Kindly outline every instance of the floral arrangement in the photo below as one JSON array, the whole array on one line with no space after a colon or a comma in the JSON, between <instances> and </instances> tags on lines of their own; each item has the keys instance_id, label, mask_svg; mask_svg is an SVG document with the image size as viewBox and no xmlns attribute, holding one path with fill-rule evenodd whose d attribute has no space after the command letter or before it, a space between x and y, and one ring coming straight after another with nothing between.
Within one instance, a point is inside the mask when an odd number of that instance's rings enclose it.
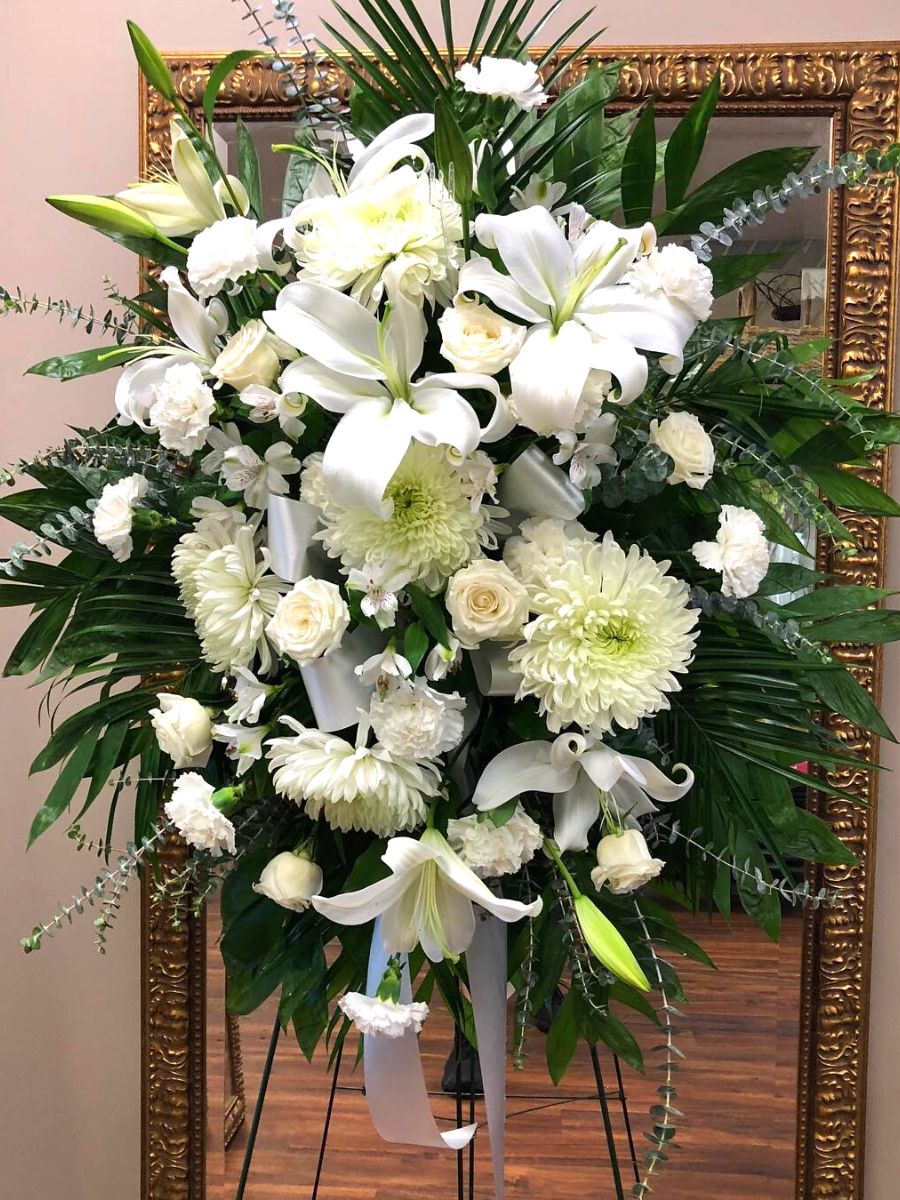
<instances>
[{"instance_id":1,"label":"floral arrangement","mask_svg":"<svg viewBox=\"0 0 900 1200\"><path fill-rule=\"evenodd\" d=\"M732 896L775 937L783 901L827 902L790 882L790 860L850 862L838 837L794 797L814 772L849 760L816 717L829 709L890 737L868 695L825 644L900 637L875 588L832 586L812 565L812 533L852 546L853 536L829 506L896 516L894 502L840 467L898 439L897 418L855 402L851 380L824 380L812 368L825 343L794 344L712 315L714 300L753 278L770 260L729 251L745 227L822 188L892 183L900 147L818 164L805 147L759 153L691 189L720 86L716 76L664 143L656 140L652 105L609 116L619 68L580 65L585 47L528 56L527 5L483 6L467 55L441 56L412 4L372 0L373 35L343 14L363 48L329 27L354 87L348 111L312 104L302 83L289 174L296 192L284 216L264 220L256 148L241 124L237 176L220 163L209 131L218 88L253 52L230 54L209 78L201 129L184 106L163 60L137 26L128 26L141 70L173 107L171 175L134 184L114 196L52 196L49 203L143 257L142 289L105 316L4 289L7 312L48 310L102 335L103 345L36 364L30 371L62 380L114 372L115 418L16 469L36 484L0 499L0 513L36 536L5 561L0 601L31 606L34 617L6 664L7 674L38 673L77 704L54 728L33 767L60 772L31 828L32 841L67 813L76 839L82 813L111 787L110 816L135 781L134 841L126 855L24 941L28 951L84 905L97 905L101 948L128 879L175 833L193 849L179 897L201 901L221 884L230 1008L245 1014L280 988L280 1012L306 1055L357 1030L365 1036L367 1091L381 1132L393 1051L413 1044L437 992L465 1035L478 1038L496 1153L507 983L515 990L515 1056L521 1060L535 1013L549 1008L548 1068L558 1082L582 1036L640 1065L639 1046L610 1003L668 1015L681 987L665 952L703 957L661 900L729 912ZM642 1196L674 1133L670 1085L652 1132Z\"/></svg>"}]
</instances>

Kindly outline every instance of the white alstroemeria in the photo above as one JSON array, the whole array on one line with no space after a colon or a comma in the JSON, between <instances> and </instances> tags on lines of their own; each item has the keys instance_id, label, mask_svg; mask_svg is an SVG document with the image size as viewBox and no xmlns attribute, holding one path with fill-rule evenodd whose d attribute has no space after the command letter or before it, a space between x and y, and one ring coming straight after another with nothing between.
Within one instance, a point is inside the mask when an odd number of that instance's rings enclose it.
<instances>
[{"instance_id":1,"label":"white alstroemeria","mask_svg":"<svg viewBox=\"0 0 900 1200\"><path fill-rule=\"evenodd\" d=\"M510 366L513 405L521 423L541 434L574 429L577 407L591 370L607 371L618 381L618 403L630 403L645 387L648 365L640 350L661 354L664 367L678 369L684 345L697 323L692 310L663 293L646 295L622 280L635 262L655 244L656 233L651 223L635 229L621 229L603 220L583 227L575 209L569 217L569 238L545 207L536 206L504 216L481 214L476 221L476 233L481 244L497 251L509 274L500 273L487 258L475 256L460 269L460 292L482 294L503 310L531 324L522 348Z\"/></svg>"},{"instance_id":2,"label":"white alstroemeria","mask_svg":"<svg viewBox=\"0 0 900 1200\"><path fill-rule=\"evenodd\" d=\"M348 588L364 594L359 606L363 614L375 620L381 629L388 629L395 624L399 601L397 593L411 580L411 572L393 564L380 562L367 564L363 569L352 568L349 572L347 582Z\"/></svg>"},{"instance_id":3,"label":"white alstroemeria","mask_svg":"<svg viewBox=\"0 0 900 1200\"><path fill-rule=\"evenodd\" d=\"M520 110L529 111L548 102L550 98L543 90L543 85L537 65L533 62L482 55L477 66L472 63L465 63L457 69L457 79L468 93L512 101Z\"/></svg>"},{"instance_id":4,"label":"white alstroemeria","mask_svg":"<svg viewBox=\"0 0 900 1200\"><path fill-rule=\"evenodd\" d=\"M225 744L227 757L236 760L236 773L239 777L252 767L253 763L260 760L263 754L263 740L269 731L269 726L250 726L228 723L220 723L212 726L212 734L215 741Z\"/></svg>"},{"instance_id":5,"label":"white alstroemeria","mask_svg":"<svg viewBox=\"0 0 900 1200\"><path fill-rule=\"evenodd\" d=\"M221 478L230 491L243 491L245 502L253 508L265 509L270 494L281 495L287 494L289 488L285 477L300 472L301 464L293 455L290 445L285 442L278 442L269 447L262 458L250 446L243 443L231 446L224 451L220 469Z\"/></svg>"},{"instance_id":6,"label":"white alstroemeria","mask_svg":"<svg viewBox=\"0 0 900 1200\"><path fill-rule=\"evenodd\" d=\"M264 315L275 334L307 355L288 365L279 380L283 389L303 392L329 411L343 414L326 447L323 460L323 476L333 498L344 507L367 507L387 518L393 506L383 501L384 492L412 442L452 446L461 454L471 453L482 438L494 439L507 433L509 426L498 414L503 411L498 384L490 377L472 373L437 373L412 381L422 362L426 326L421 309L399 294L381 321L351 297L317 284L299 282L287 286L278 295L275 310ZM481 430L476 412L459 392L469 389L484 390L494 397L498 412L486 431Z\"/></svg>"},{"instance_id":7,"label":"white alstroemeria","mask_svg":"<svg viewBox=\"0 0 900 1200\"><path fill-rule=\"evenodd\" d=\"M249 198L243 184L234 176L227 176L231 191L223 180L212 181L196 149L177 118L170 121L172 178L163 177L132 185L116 194L116 199L147 217L158 230L172 238L190 235L226 217L225 200L232 204L232 192L238 203L240 214L245 216L249 208Z\"/></svg>"},{"instance_id":8,"label":"white alstroemeria","mask_svg":"<svg viewBox=\"0 0 900 1200\"><path fill-rule=\"evenodd\" d=\"M423 669L426 677L434 682L442 680L460 664L462 655L462 649L459 639L451 635L449 639L449 646L444 646L441 642L436 643L425 659Z\"/></svg>"},{"instance_id":9,"label":"white alstroemeria","mask_svg":"<svg viewBox=\"0 0 900 1200\"><path fill-rule=\"evenodd\" d=\"M248 419L254 423L262 424L277 420L284 434L292 440L297 440L307 428L301 418L307 407L308 401L307 397L295 392L282 393L261 385L252 385L241 392L239 398L241 403L249 408Z\"/></svg>"},{"instance_id":10,"label":"white alstroemeria","mask_svg":"<svg viewBox=\"0 0 900 1200\"><path fill-rule=\"evenodd\" d=\"M147 355L132 361L122 371L115 390L115 402L118 413L118 423L122 425L136 424L147 433L155 428L149 421L149 413L168 369L175 363L195 362L207 376L209 368L219 353L221 338L228 330L228 314L218 299L204 305L185 287L176 268L168 267L160 274L161 281L166 285L168 318L179 342L152 348Z\"/></svg>"},{"instance_id":11,"label":"white alstroemeria","mask_svg":"<svg viewBox=\"0 0 900 1200\"><path fill-rule=\"evenodd\" d=\"M267 697L273 688L260 682L247 667L237 667L234 671L235 678L234 689L235 701L224 715L229 722L247 722L252 724L257 722Z\"/></svg>"},{"instance_id":12,"label":"white alstroemeria","mask_svg":"<svg viewBox=\"0 0 900 1200\"><path fill-rule=\"evenodd\" d=\"M515 186L512 190L511 207L516 210L522 210L535 206L542 206L552 213L565 193L567 186L563 183L546 180L537 174L532 174L523 189Z\"/></svg>"},{"instance_id":13,"label":"white alstroemeria","mask_svg":"<svg viewBox=\"0 0 900 1200\"><path fill-rule=\"evenodd\" d=\"M600 465L605 464L616 464L617 457L612 447L617 432L617 418L612 414L602 415L589 427L581 441L573 431L560 431L557 435L561 448L553 456L553 462L559 465L569 462L569 474L572 481L579 488L592 488L601 481Z\"/></svg>"},{"instance_id":14,"label":"white alstroemeria","mask_svg":"<svg viewBox=\"0 0 900 1200\"><path fill-rule=\"evenodd\" d=\"M237 425L233 422L225 422L222 426L212 426L207 433L207 445L212 448L201 461L201 467L204 472L211 475L219 473L223 465L225 454L230 450L242 445L242 438Z\"/></svg>"},{"instance_id":15,"label":"white alstroemeria","mask_svg":"<svg viewBox=\"0 0 900 1200\"><path fill-rule=\"evenodd\" d=\"M412 675L412 667L408 660L395 649L389 648L368 658L362 663L355 667L355 673L363 684L376 687L380 691L384 691Z\"/></svg>"},{"instance_id":16,"label":"white alstroemeria","mask_svg":"<svg viewBox=\"0 0 900 1200\"><path fill-rule=\"evenodd\" d=\"M418 841L408 837L395 837L390 840L382 859L392 872L390 876L356 892L330 897L313 897L313 905L319 913L338 924L362 926L380 915L385 948L389 953L410 953L418 943L432 962L458 958L470 945L475 929L474 902L505 923L539 915L542 905L540 898L528 905L496 896L474 872L464 864L437 829L426 829Z\"/></svg>"},{"instance_id":17,"label":"white alstroemeria","mask_svg":"<svg viewBox=\"0 0 900 1200\"><path fill-rule=\"evenodd\" d=\"M552 742L537 741L522 743L504 749L487 765L476 786L471 802L481 811L489 811L528 791L551 793L554 797L555 840L560 850L582 850L586 848L588 832L601 813L600 792L605 793L608 812L618 821L657 811L650 798L668 803L682 798L693 784L694 776L688 767L677 763L673 769L685 772L681 783L670 780L649 760L620 753L612 748L574 733L564 733Z\"/></svg>"}]
</instances>

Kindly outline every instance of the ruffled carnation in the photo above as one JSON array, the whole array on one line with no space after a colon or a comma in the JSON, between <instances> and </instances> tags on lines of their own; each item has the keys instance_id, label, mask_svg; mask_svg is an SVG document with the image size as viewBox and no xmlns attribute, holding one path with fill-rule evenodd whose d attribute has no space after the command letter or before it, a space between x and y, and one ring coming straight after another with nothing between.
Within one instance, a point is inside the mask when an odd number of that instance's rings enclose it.
<instances>
[{"instance_id":1,"label":"ruffled carnation","mask_svg":"<svg viewBox=\"0 0 900 1200\"><path fill-rule=\"evenodd\" d=\"M276 791L302 806L312 819L322 816L334 829L368 831L381 836L390 836L402 830L413 830L425 819L428 800L438 794L441 772L431 763L418 763L411 759L393 756L381 745L355 747L343 739L316 729L309 729L290 718L281 718L297 735L270 739L268 757Z\"/></svg>"},{"instance_id":2,"label":"ruffled carnation","mask_svg":"<svg viewBox=\"0 0 900 1200\"><path fill-rule=\"evenodd\" d=\"M235 216L218 221L196 235L188 252L187 261L188 278L192 288L202 300L216 295L226 287L236 285L241 278L258 270L259 258L257 243L257 223L246 217Z\"/></svg>"},{"instance_id":3,"label":"ruffled carnation","mask_svg":"<svg viewBox=\"0 0 900 1200\"><path fill-rule=\"evenodd\" d=\"M543 834L537 824L519 804L512 817L501 826L496 826L491 819L475 814L448 822L447 838L450 844L465 864L481 878L491 878L515 873L531 860L543 844Z\"/></svg>"},{"instance_id":4,"label":"ruffled carnation","mask_svg":"<svg viewBox=\"0 0 900 1200\"><path fill-rule=\"evenodd\" d=\"M105 485L93 512L92 524L96 540L111 552L116 561L123 562L129 559L134 548L131 535L134 508L146 494L148 487L147 479L138 474L134 474L115 483Z\"/></svg>"},{"instance_id":5,"label":"ruffled carnation","mask_svg":"<svg viewBox=\"0 0 900 1200\"><path fill-rule=\"evenodd\" d=\"M171 798L165 805L165 814L189 844L195 848L209 853L213 857L220 857L223 851L235 854L235 830L233 824L211 801L216 789L195 772L186 772L178 777L174 785Z\"/></svg>"},{"instance_id":6,"label":"ruffled carnation","mask_svg":"<svg viewBox=\"0 0 900 1200\"><path fill-rule=\"evenodd\" d=\"M428 1005L421 1002L405 1004L369 996L356 992L348 992L338 1000L338 1006L353 1023L359 1032L367 1036L380 1035L395 1039L401 1037L408 1029L419 1034L429 1011Z\"/></svg>"},{"instance_id":7,"label":"ruffled carnation","mask_svg":"<svg viewBox=\"0 0 900 1200\"><path fill-rule=\"evenodd\" d=\"M668 707L667 693L680 689L674 673L686 671L692 657L699 612L688 608L688 585L666 574L669 563L659 564L633 544L626 554L608 531L601 543L575 542L557 564L545 554L545 578L528 582L531 610L536 616L524 629L525 643L510 651L510 665L523 676L516 698L535 695L551 732L558 732L573 723L598 736L619 728L634 728L642 718Z\"/></svg>"},{"instance_id":8,"label":"ruffled carnation","mask_svg":"<svg viewBox=\"0 0 900 1200\"><path fill-rule=\"evenodd\" d=\"M411 582L436 593L454 572L480 554L482 546L489 545L493 535L488 525L489 505L472 506L470 484L462 470L453 467L443 449L413 442L386 489L385 498L393 503L393 513L387 520L365 507L345 509L333 501L322 477L321 456L313 455L304 465L301 494L306 501L320 509L324 529L319 535L329 555L340 559L346 571L377 563L403 564Z\"/></svg>"},{"instance_id":9,"label":"ruffled carnation","mask_svg":"<svg viewBox=\"0 0 900 1200\"><path fill-rule=\"evenodd\" d=\"M215 410L215 400L211 388L205 383L201 369L195 362L178 362L168 367L161 382L157 385L148 415L149 424L158 430L161 445L187 455L193 454L204 446L211 418Z\"/></svg>"},{"instance_id":10,"label":"ruffled carnation","mask_svg":"<svg viewBox=\"0 0 900 1200\"><path fill-rule=\"evenodd\" d=\"M424 680L418 679L412 682L404 682L371 700L369 715L373 730L378 740L392 755L416 759L432 759L458 746L463 734L465 701L458 693L442 693L432 689Z\"/></svg>"},{"instance_id":11,"label":"ruffled carnation","mask_svg":"<svg viewBox=\"0 0 900 1200\"><path fill-rule=\"evenodd\" d=\"M518 579L528 588L536 587L565 562L577 560L581 547L596 542L597 534L587 530L576 521L565 521L554 518L531 518L522 523L519 536L511 537L504 547L504 560Z\"/></svg>"},{"instance_id":12,"label":"ruffled carnation","mask_svg":"<svg viewBox=\"0 0 900 1200\"><path fill-rule=\"evenodd\" d=\"M689 248L673 244L668 244L660 248L655 248L636 262L626 277L626 281L642 294L648 296L663 295L670 300L683 304L696 319L702 321L708 319L712 310L712 295L713 277L708 267L702 263Z\"/></svg>"},{"instance_id":13,"label":"ruffled carnation","mask_svg":"<svg viewBox=\"0 0 900 1200\"><path fill-rule=\"evenodd\" d=\"M768 571L770 559L764 524L756 512L739 506L723 505L719 515L719 528L715 542L696 542L692 548L692 554L699 564L707 569L722 572L722 595L745 598L754 594Z\"/></svg>"}]
</instances>

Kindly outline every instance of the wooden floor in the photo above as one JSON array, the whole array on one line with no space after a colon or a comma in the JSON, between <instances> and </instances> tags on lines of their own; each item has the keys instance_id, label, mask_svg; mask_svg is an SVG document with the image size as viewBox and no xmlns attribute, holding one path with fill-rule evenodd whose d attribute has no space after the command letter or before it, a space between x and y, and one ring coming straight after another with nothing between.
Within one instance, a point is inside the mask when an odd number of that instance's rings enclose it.
<instances>
[{"instance_id":1,"label":"wooden floor","mask_svg":"<svg viewBox=\"0 0 900 1200\"><path fill-rule=\"evenodd\" d=\"M787 918L782 941L776 947L742 917L729 926L689 921L684 930L703 943L720 969L716 972L683 960L677 965L691 1000L678 1041L687 1058L678 1074L678 1107L685 1113L671 1160L654 1185L653 1196L667 1200L793 1200L801 919ZM555 1095L545 1070L543 1035L530 1031L526 1070L508 1073L507 1196L524 1200L615 1199L589 1056L582 1050ZM362 1073L347 1065L340 1077L350 1090L338 1090L319 1194L321 1200L452 1200L457 1196L456 1155L385 1145L372 1131L360 1089ZM321 1063L307 1064L292 1040L284 1035L279 1046L244 1200L305 1200L311 1194L330 1082ZM644 1077L623 1066L638 1153L647 1145L642 1133L652 1125L647 1109L658 1100L660 1054L650 1050L660 1040L644 1019L621 1012L645 1048L648 1070ZM248 1107L252 1111L275 1012L274 1002L240 1023ZM227 1152L209 1155L208 1200L234 1200L250 1112ZM420 1040L429 1088L437 1089L453 1035L444 1013L434 1009ZM221 965L215 952L210 953L210 1096L221 1095L221 1023L215 994L221 990ZM475 1200L492 1197L487 1137L478 1133ZM612 1114L624 1166L625 1194L633 1182L620 1107L612 1101ZM210 1146L221 1147L221 1109L211 1110ZM433 1101L436 1116L453 1118L454 1099L441 1097ZM611 1058L600 1056L607 1084L615 1083Z\"/></svg>"}]
</instances>

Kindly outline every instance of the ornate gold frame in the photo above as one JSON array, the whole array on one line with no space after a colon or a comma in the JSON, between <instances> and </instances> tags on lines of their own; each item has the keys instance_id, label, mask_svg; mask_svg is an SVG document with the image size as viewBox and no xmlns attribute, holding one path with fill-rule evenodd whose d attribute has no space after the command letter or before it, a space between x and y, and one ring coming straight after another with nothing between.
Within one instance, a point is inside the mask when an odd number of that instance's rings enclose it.
<instances>
[{"instance_id":1,"label":"ornate gold frame","mask_svg":"<svg viewBox=\"0 0 900 1200\"><path fill-rule=\"evenodd\" d=\"M873 919L876 778L873 771L844 768L830 779L848 799L815 798L818 810L859 857L856 866L816 870L814 881L839 893L839 905L807 913L804 944L797 1173L797 1200L862 1200L868 993ZM806 113L832 117L834 153L897 141L900 44L874 46L722 47L652 49L600 48L581 57L565 79L575 83L590 62L625 61L621 98L627 102L655 94L660 111L678 113L707 83L717 66L722 68L721 111L748 115ZM174 930L164 907L146 887L143 908L143 1043L142 1200L204 1200L205 1064L204 921L190 919ZM887 409L892 403L895 329L892 302L898 278L898 213L897 188L831 194L829 212L838 269L831 274L826 309L827 327L834 341L829 369L867 375L858 390L870 406ZM218 105L224 115L249 119L288 117L296 106L283 94L283 80L256 60L244 64L227 82ZM821 564L845 582L880 586L884 575L884 521L878 518L840 513L859 539L859 550L845 559L825 549ZM140 164L142 173L168 164L170 106L144 84L140 92ZM182 98L200 120L202 92L218 54L167 55ZM881 654L876 646L835 646L834 656L847 663L877 700L880 689ZM841 717L831 722L840 739L872 761L878 754L877 740ZM315 90L345 99L349 82L338 64L329 67L315 83ZM881 455L857 472L882 486L887 483L888 463ZM163 870L174 871L183 860L184 849L173 842L163 853Z\"/></svg>"}]
</instances>

